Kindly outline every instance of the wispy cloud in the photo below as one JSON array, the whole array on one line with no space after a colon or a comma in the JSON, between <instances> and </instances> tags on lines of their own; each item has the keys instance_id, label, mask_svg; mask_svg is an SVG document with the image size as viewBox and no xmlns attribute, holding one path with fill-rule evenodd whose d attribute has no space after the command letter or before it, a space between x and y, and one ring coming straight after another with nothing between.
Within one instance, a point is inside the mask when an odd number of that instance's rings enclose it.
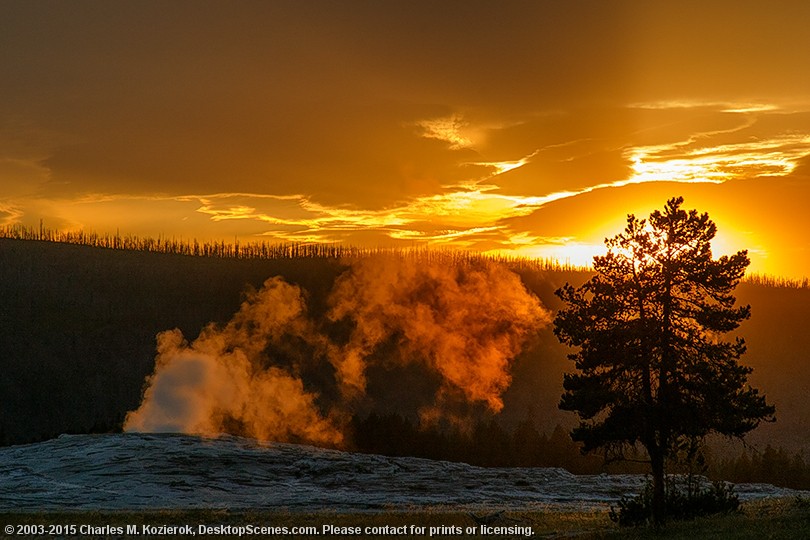
<instances>
[{"instance_id":1,"label":"wispy cloud","mask_svg":"<svg viewBox=\"0 0 810 540\"><path fill-rule=\"evenodd\" d=\"M758 139L713 145L708 141L701 142L694 139L685 142L666 145L645 146L628 149L626 155L632 166L634 173L631 179L639 182L650 181L705 182L721 183L735 178L763 176L784 176L793 171L799 159L810 154L810 135L803 133L785 133L770 139Z\"/></svg>"},{"instance_id":2,"label":"wispy cloud","mask_svg":"<svg viewBox=\"0 0 810 540\"><path fill-rule=\"evenodd\" d=\"M24 212L19 208L10 205L0 204L0 225L13 225L19 222L20 218L24 215Z\"/></svg>"},{"instance_id":3,"label":"wispy cloud","mask_svg":"<svg viewBox=\"0 0 810 540\"><path fill-rule=\"evenodd\" d=\"M451 149L456 149L470 148L475 144L471 136L471 127L469 122L464 119L462 115L456 114L444 117L421 120L415 123L419 130L419 134L425 138L436 139L448 143Z\"/></svg>"},{"instance_id":4,"label":"wispy cloud","mask_svg":"<svg viewBox=\"0 0 810 540\"><path fill-rule=\"evenodd\" d=\"M537 151L516 160L466 162L459 165L478 165L493 171L486 178L443 186L440 193L404 198L395 204L377 210L344 204L325 204L306 194L278 195L246 192L170 195L89 194L73 199L67 206L93 208L128 201L156 202L174 206L177 213L192 211L208 220L210 226L199 232L200 236L218 236L216 224L252 222L250 235L277 241L318 242L357 241L358 235L365 235L360 243L394 244L404 242L458 247L499 251L550 256L563 252L559 241L514 228L513 218L526 217L547 204L604 189L651 182L722 183L743 177L788 175L794 169L799 159L810 154L810 135L802 133L782 133L768 138L748 136L744 131L752 124L744 121L742 127L694 134L685 139L665 144L627 147L623 155L630 164L631 175L620 180L582 185L576 189L552 190L542 194L505 194L502 188L502 175L528 165L538 155ZM578 244L575 236L564 241L570 245L564 254L593 253L595 246ZM23 217L22 207L7 205L1 208L4 222L10 223ZM450 142L453 138L454 123L448 120L442 131L434 126L436 132ZM75 215L71 222L82 223Z\"/></svg>"},{"instance_id":5,"label":"wispy cloud","mask_svg":"<svg viewBox=\"0 0 810 540\"><path fill-rule=\"evenodd\" d=\"M380 234L380 239L404 240L431 243L450 243L464 237L495 231L503 227L497 223L504 217L526 214L543 201L536 197L505 196L494 192L498 187L492 184L476 186L451 186L446 193L414 198L388 208L376 210L326 205L303 195L276 200L258 197L249 204L233 204L235 196L231 194L207 195L199 198L202 204L196 210L216 221L243 219L257 220L265 226L264 236L287 241L331 241L348 233L360 231L372 231ZM295 208L282 211L278 202L291 203ZM250 201L251 194L239 194L239 201Z\"/></svg>"},{"instance_id":6,"label":"wispy cloud","mask_svg":"<svg viewBox=\"0 0 810 540\"><path fill-rule=\"evenodd\" d=\"M684 99L680 100L666 100L630 103L629 108L656 110L687 109L712 109L719 110L723 112L738 113L760 112L780 110L782 106L773 103L757 102L726 101L710 100L710 101L694 99Z\"/></svg>"}]
</instances>

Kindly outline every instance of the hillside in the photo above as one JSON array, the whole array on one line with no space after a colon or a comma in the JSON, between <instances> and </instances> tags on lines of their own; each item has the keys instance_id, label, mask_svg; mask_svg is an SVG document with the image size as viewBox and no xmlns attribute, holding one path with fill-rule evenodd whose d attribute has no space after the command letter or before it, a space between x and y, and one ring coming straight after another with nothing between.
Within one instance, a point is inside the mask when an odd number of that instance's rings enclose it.
<instances>
[{"instance_id":1,"label":"hillside","mask_svg":"<svg viewBox=\"0 0 810 540\"><path fill-rule=\"evenodd\" d=\"M307 260L305 264L289 259L263 260L219 259L118 250L47 242L0 239L0 397L0 444L14 444L53 437L66 432L78 433L119 429L126 412L138 407L145 378L153 371L156 333L178 327L187 335L195 336L208 322L227 320L237 309L248 286L258 287L270 275L282 274L315 293L336 276L339 266L327 260Z\"/></svg>"},{"instance_id":2,"label":"hillside","mask_svg":"<svg viewBox=\"0 0 810 540\"><path fill-rule=\"evenodd\" d=\"M119 430L126 412L138 407L145 379L153 371L157 333L178 327L189 341L209 322L226 323L237 310L247 290L259 287L268 277L278 275L303 289L308 310L314 319L324 316L327 296L347 264L325 257L258 259L218 258L119 250L28 240L0 239L0 431L1 444L19 444L53 437L60 434ZM751 379L777 406L778 423L761 427L750 436L751 441L781 445L793 450L810 449L810 435L804 427L810 424L810 369L806 368L810 343L810 290L743 283L738 289L739 301L752 304L752 318L739 329L750 347L743 361L756 369ZM557 424L570 425L575 419L557 410L563 373L571 366L549 327L544 327L512 366L512 383L503 396L504 407L495 419L511 428L531 415L540 431L551 432ZM357 415L399 413L411 417L436 389L435 383L407 366L377 375L366 399L357 403ZM578 284L588 276L583 272L528 267L515 269L526 287L552 312L560 307L552 292L567 281ZM325 407L337 395L331 371L316 366L303 371L304 385L311 385L320 395L319 405ZM334 324L327 329L338 340L348 330ZM278 350L275 356L282 362L291 351Z\"/></svg>"},{"instance_id":3,"label":"hillside","mask_svg":"<svg viewBox=\"0 0 810 540\"><path fill-rule=\"evenodd\" d=\"M149 510L207 508L250 509L284 509L291 512L344 511L364 512L396 509L447 509L477 511L543 509L547 511L603 510L621 498L637 492L645 482L643 475L574 475L559 468L480 468L464 464L405 457L395 458L338 451L285 443L267 444L231 436L210 440L181 435L117 434L92 436L73 435L30 445L0 449L0 475L7 479L0 488L0 510ZM776 488L766 484L737 485L736 492L743 501L777 497L807 496L808 492ZM18 474L21 467L30 474Z\"/></svg>"}]
</instances>

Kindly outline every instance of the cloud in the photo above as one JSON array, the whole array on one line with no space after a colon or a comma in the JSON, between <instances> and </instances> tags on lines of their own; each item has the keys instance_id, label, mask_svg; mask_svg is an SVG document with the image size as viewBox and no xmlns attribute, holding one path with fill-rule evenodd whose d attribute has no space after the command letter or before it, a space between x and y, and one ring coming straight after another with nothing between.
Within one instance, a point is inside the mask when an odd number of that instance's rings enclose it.
<instances>
[{"instance_id":1,"label":"cloud","mask_svg":"<svg viewBox=\"0 0 810 540\"><path fill-rule=\"evenodd\" d=\"M481 145L481 153L508 146L505 141L536 137L549 143L512 162L467 161L457 167L478 167L477 178L439 186L424 195L404 196L380 209L356 204L326 204L303 192L284 195L243 192L146 196L98 194L50 205L60 223L79 227L84 216L93 215L91 229L119 230L121 216L134 212L138 216L127 220L138 232L156 235L176 234L187 237L306 242L341 242L378 246L430 245L548 257L558 255L578 263L600 243L607 221L618 222L632 209L619 199L607 206L592 210L584 194L646 183L664 183L645 192L661 193L662 200L672 195L671 182L733 182L777 175L790 175L803 156L810 154L810 114L762 107L757 111L727 112L733 103L709 105L702 103L689 107L679 103L679 114L663 107L606 111L619 125L591 132L602 137L568 140L564 138L591 124L594 110L555 116L562 131L554 143L547 117L519 125L491 126ZM566 238L573 246L562 251L553 238ZM578 212L575 205L560 205L565 198L583 202ZM16 202L15 220L29 208ZM33 207L46 209L47 199L40 199ZM565 217L547 207L566 208ZM686 187L675 187L674 191L687 192Z\"/></svg>"},{"instance_id":2,"label":"cloud","mask_svg":"<svg viewBox=\"0 0 810 540\"><path fill-rule=\"evenodd\" d=\"M436 118L423 120L416 122L416 126L420 129L420 135L430 139L435 139L446 142L451 149L471 148L474 144L473 140L467 135L465 135L465 128L469 128L469 124L459 115L453 115L448 117Z\"/></svg>"},{"instance_id":3,"label":"cloud","mask_svg":"<svg viewBox=\"0 0 810 540\"><path fill-rule=\"evenodd\" d=\"M0 32L0 60L5 76L0 102L0 195L16 219L61 226L210 238L257 237L287 241L339 241L394 245L417 241L473 248L510 249L527 238L566 237L582 242L583 231L549 235L540 230L511 229L538 208L594 190L651 181L712 182L791 174L791 167L808 151L810 70L801 54L810 48L810 36L802 26L810 10L805 2L787 2L778 9L763 4L723 2L681 5L587 2L574 5L537 2L430 4L418 2L311 6L295 2L245 3L224 11L217 2L196 2L192 18L184 4L122 2L115 10L80 1L46 10L20 3L3 11L7 32Z\"/></svg>"},{"instance_id":4,"label":"cloud","mask_svg":"<svg viewBox=\"0 0 810 540\"><path fill-rule=\"evenodd\" d=\"M18 223L22 213L20 210L12 206L0 204L0 225L14 225Z\"/></svg>"}]
</instances>

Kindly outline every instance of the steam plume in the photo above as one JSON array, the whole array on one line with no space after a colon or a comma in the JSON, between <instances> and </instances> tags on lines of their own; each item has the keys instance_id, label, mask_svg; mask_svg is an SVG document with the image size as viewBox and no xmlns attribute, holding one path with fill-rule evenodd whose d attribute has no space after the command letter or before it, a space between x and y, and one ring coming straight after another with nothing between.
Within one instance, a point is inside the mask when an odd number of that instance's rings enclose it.
<instances>
[{"instance_id":1,"label":"steam plume","mask_svg":"<svg viewBox=\"0 0 810 540\"><path fill-rule=\"evenodd\" d=\"M469 402L481 402L497 413L503 406L501 395L511 383L510 366L530 334L549 322L550 317L537 298L527 291L517 276L501 265L484 261L450 265L439 262L433 263L393 256L380 256L355 260L350 271L339 278L330 299L332 307L329 316L334 320L349 318L356 323L349 342L333 360L346 395L351 395L364 389L366 360L380 343L392 338L397 339L404 362L419 362L442 377L442 386L437 399L460 394Z\"/></svg>"},{"instance_id":2,"label":"steam plume","mask_svg":"<svg viewBox=\"0 0 810 540\"><path fill-rule=\"evenodd\" d=\"M316 396L305 391L302 381L279 367L262 368L267 362L264 352L269 343L290 334L299 335L306 332L307 326L300 290L277 277L266 281L262 289L248 298L231 321L223 328L209 324L192 344L187 343L178 329L158 334L158 353L154 374L149 378L141 407L127 415L124 426L125 431L172 432L214 435L237 428L240 433L264 440L298 441L335 445L342 441L342 435L328 419L323 418L314 401Z\"/></svg>"},{"instance_id":3,"label":"steam plume","mask_svg":"<svg viewBox=\"0 0 810 540\"><path fill-rule=\"evenodd\" d=\"M527 291L516 275L500 265L485 261L453 263L392 255L354 259L336 281L328 299L329 310L325 320L316 321L308 316L301 290L277 277L266 280L262 289L251 294L225 326L209 324L191 344L177 329L159 333L155 372L149 377L141 406L126 416L125 431L178 432L206 435L233 432L265 440L303 442L339 446L343 441L342 424L366 391L370 366L380 364L380 346L395 346L384 362L417 367L441 381L431 404L420 411L424 419L451 415L450 409L457 403L478 404L498 413L503 407L502 395L511 382L511 365L532 334L549 322L550 316L536 297ZM299 373L316 368L320 385L330 379L333 398L326 413L324 400L306 386ZM284 365L270 351L284 349L298 349ZM333 340L325 329L348 323L349 330Z\"/></svg>"}]
</instances>

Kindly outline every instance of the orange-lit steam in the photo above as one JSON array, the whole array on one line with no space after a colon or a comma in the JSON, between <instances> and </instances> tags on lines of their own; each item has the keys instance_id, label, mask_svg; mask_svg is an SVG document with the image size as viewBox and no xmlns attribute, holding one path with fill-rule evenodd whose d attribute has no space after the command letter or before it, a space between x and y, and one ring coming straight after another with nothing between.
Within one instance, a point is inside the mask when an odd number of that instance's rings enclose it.
<instances>
[{"instance_id":1,"label":"orange-lit steam","mask_svg":"<svg viewBox=\"0 0 810 540\"><path fill-rule=\"evenodd\" d=\"M141 406L126 416L125 431L180 432L211 436L228 431L264 440L301 442L337 446L343 442L342 429L352 410L366 394L368 368L380 359L376 353L383 345L395 344L397 350L384 361L419 366L440 381L433 403L420 411L423 418L452 417L451 407L459 403L480 404L497 413L503 406L502 395L511 382L510 366L533 333L551 320L537 298L527 291L517 276L501 265L485 261L456 262L393 255L355 259L336 281L328 299L330 308L325 321L314 321L307 314L301 290L277 277L268 279L260 291L252 293L225 326L210 324L189 344L178 329L159 334L155 372L149 377ZM325 405L299 375L313 367L331 375L333 402ZM295 350L297 356L283 368L268 351L293 343L309 350ZM339 343L329 338L327 331L317 331L348 319L352 324Z\"/></svg>"},{"instance_id":2,"label":"orange-lit steam","mask_svg":"<svg viewBox=\"0 0 810 540\"><path fill-rule=\"evenodd\" d=\"M179 432L212 436L228 431L236 426L241 434L263 440L296 441L334 445L342 443L341 432L321 415L314 402L316 396L305 391L302 381L278 367L261 368L265 364L264 351L269 343L286 335L300 335L307 331L303 300L299 289L278 278L266 280L263 288L249 297L231 321L222 329L212 324L205 328L193 343L187 343L178 329L158 334L158 354L154 373L149 379L141 406L126 416L124 431Z\"/></svg>"},{"instance_id":3,"label":"orange-lit steam","mask_svg":"<svg viewBox=\"0 0 810 540\"><path fill-rule=\"evenodd\" d=\"M481 402L497 413L504 406L501 396L511 382L510 366L531 333L549 323L550 317L537 298L527 291L516 275L500 265L484 261L449 264L445 261L428 261L391 255L365 258L353 262L351 270L338 279L330 299L332 307L329 315L334 321L349 317L356 325L347 344L333 360L345 394L350 395L364 390L366 360L381 343L392 338L397 338L403 361L420 363L441 376L442 384L436 399L460 394L469 402Z\"/></svg>"}]
</instances>

